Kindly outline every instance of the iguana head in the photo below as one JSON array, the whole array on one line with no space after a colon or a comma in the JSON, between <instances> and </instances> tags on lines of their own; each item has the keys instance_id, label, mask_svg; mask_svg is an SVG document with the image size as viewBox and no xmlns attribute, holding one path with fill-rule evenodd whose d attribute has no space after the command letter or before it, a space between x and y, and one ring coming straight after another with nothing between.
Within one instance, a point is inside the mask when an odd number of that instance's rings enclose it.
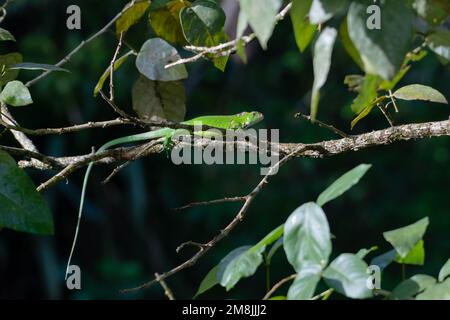
<instances>
[{"instance_id":1,"label":"iguana head","mask_svg":"<svg viewBox=\"0 0 450 320\"><path fill-rule=\"evenodd\" d=\"M243 112L237 115L239 119L239 121L244 129L252 126L262 121L264 118L263 114L259 112L255 111L250 111L252 112Z\"/></svg>"}]
</instances>

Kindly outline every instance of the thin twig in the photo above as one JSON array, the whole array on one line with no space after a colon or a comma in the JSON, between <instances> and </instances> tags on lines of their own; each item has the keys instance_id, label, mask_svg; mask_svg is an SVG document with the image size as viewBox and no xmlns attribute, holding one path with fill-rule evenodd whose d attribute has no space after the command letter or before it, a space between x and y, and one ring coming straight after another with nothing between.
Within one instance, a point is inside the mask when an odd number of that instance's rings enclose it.
<instances>
[{"instance_id":1,"label":"thin twig","mask_svg":"<svg viewBox=\"0 0 450 320\"><path fill-rule=\"evenodd\" d=\"M311 298L310 300L319 300L321 298L325 299L324 300L328 299L328 298L334 291L335 290L331 288Z\"/></svg>"},{"instance_id":2,"label":"thin twig","mask_svg":"<svg viewBox=\"0 0 450 320\"><path fill-rule=\"evenodd\" d=\"M297 118L303 118L309 121L314 124L316 124L320 127L327 129L331 131L339 136L344 137L342 138L347 138L351 137L351 136L342 131L331 125L329 125L319 120L315 119L313 123L311 120L311 117L307 115L303 114L299 112L294 116Z\"/></svg>"},{"instance_id":3,"label":"thin twig","mask_svg":"<svg viewBox=\"0 0 450 320\"><path fill-rule=\"evenodd\" d=\"M293 274L289 276L284 278L275 284L266 294L263 298L262 300L267 300L282 286L286 283L291 281L295 279L297 275L298 274Z\"/></svg>"},{"instance_id":4,"label":"thin twig","mask_svg":"<svg viewBox=\"0 0 450 320\"><path fill-rule=\"evenodd\" d=\"M251 33L250 35L246 36L224 43L215 46L209 47L186 46L185 49L191 51L197 52L195 55L187 58L183 58L171 63L166 65L165 68L166 69L179 65L194 62L202 58L207 55L211 55L217 57L227 56L232 53L236 52L238 42L241 40L244 46L256 39L256 33ZM283 20L292 7L292 3L289 3L277 14L276 19L276 23Z\"/></svg>"},{"instance_id":5,"label":"thin twig","mask_svg":"<svg viewBox=\"0 0 450 320\"><path fill-rule=\"evenodd\" d=\"M174 209L174 211L180 211L195 207L202 206L206 206L216 204L231 202L243 202L246 200L246 196L242 196L244 197L230 197L219 199L201 202L196 202L180 207Z\"/></svg>"},{"instance_id":6,"label":"thin twig","mask_svg":"<svg viewBox=\"0 0 450 320\"><path fill-rule=\"evenodd\" d=\"M155 276L156 280L161 286L164 290L165 295L167 296L169 300L175 300L175 298L172 291L164 280L165 279L161 279L159 274L157 273L155 273Z\"/></svg>"},{"instance_id":7,"label":"thin twig","mask_svg":"<svg viewBox=\"0 0 450 320\"><path fill-rule=\"evenodd\" d=\"M122 118L119 118L111 120L96 122L90 122L78 125L68 126L70 127L52 128L32 129L26 128L16 125L12 125L7 123L0 119L0 125L1 125L8 129L22 132L28 135L40 136L45 135L54 135L52 134L60 135L68 133L72 133L81 131L89 129L100 128L105 128L113 126L122 125L137 125L134 123L127 119Z\"/></svg>"},{"instance_id":8,"label":"thin twig","mask_svg":"<svg viewBox=\"0 0 450 320\"><path fill-rule=\"evenodd\" d=\"M120 51L122 46L123 36L123 32L121 32L119 37L119 41L112 59L110 65L110 96L109 100L113 102L115 101L114 84L114 75L115 63L117 59L117 57Z\"/></svg>"},{"instance_id":9,"label":"thin twig","mask_svg":"<svg viewBox=\"0 0 450 320\"><path fill-rule=\"evenodd\" d=\"M382 105L378 104L377 105L378 107L381 111L389 123L391 127L394 127L395 126L393 120L388 112Z\"/></svg>"},{"instance_id":10,"label":"thin twig","mask_svg":"<svg viewBox=\"0 0 450 320\"><path fill-rule=\"evenodd\" d=\"M243 221L250 206L255 198L268 183L269 178L282 166L296 156L308 150L318 150L323 151L321 147L316 145L301 145L293 150L292 152L283 158L270 168L267 174L248 195L242 207L232 221L212 239L201 247L193 257L171 270L160 275L160 279L165 279L187 268L191 267L213 247L235 229L235 227ZM152 285L157 281L154 279L137 287L123 290L121 292L130 292L143 289Z\"/></svg>"},{"instance_id":11,"label":"thin twig","mask_svg":"<svg viewBox=\"0 0 450 320\"><path fill-rule=\"evenodd\" d=\"M106 178L102 182L102 184L106 184L124 168L129 165L132 161L134 161L138 158L139 158L144 154L151 148L158 144L158 143L162 143L160 139L156 140L153 140L148 143L147 144L142 150L133 157L133 159L128 160L124 163L115 168L111 174Z\"/></svg>"},{"instance_id":12,"label":"thin twig","mask_svg":"<svg viewBox=\"0 0 450 320\"><path fill-rule=\"evenodd\" d=\"M60 67L69 62L73 55L74 55L79 51L86 45L105 33L126 11L134 5L136 0L132 0L111 20L101 29L94 34L86 40L84 40L68 54L62 59L57 63L55 65L56 67ZM26 86L29 87L31 86L48 75L54 71L52 70L48 70L26 83Z\"/></svg>"}]
</instances>

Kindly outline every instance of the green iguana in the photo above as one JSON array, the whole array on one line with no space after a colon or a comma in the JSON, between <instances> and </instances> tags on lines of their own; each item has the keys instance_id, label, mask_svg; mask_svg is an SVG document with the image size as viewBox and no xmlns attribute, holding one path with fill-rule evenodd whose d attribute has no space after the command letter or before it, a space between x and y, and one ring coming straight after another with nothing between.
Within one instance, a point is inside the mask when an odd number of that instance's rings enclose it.
<instances>
[{"instance_id":1,"label":"green iguana","mask_svg":"<svg viewBox=\"0 0 450 320\"><path fill-rule=\"evenodd\" d=\"M182 122L180 124L193 127L191 133L201 136L205 135L205 131L193 131L196 127L206 126L209 128L214 128L224 130L232 130L245 129L258 123L263 120L263 114L254 111L252 112L243 112L235 115L221 116L203 116ZM161 128L157 130L123 137L110 141L106 143L98 149L97 153L104 151L111 147L123 144L141 141L156 139L165 137L165 141L171 141L172 137L182 130L186 133L186 129ZM67 265L65 278L67 279L70 264L76 243L81 219L88 180L94 163L92 161L88 166L84 177L80 201L77 224L72 246Z\"/></svg>"}]
</instances>

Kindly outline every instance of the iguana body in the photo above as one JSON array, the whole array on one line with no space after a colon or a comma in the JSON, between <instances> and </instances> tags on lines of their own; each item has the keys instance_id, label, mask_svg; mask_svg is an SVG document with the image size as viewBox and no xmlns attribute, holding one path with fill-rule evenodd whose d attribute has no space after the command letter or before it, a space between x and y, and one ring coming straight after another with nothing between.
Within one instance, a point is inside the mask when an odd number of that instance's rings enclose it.
<instances>
[{"instance_id":1,"label":"iguana body","mask_svg":"<svg viewBox=\"0 0 450 320\"><path fill-rule=\"evenodd\" d=\"M229 129L232 130L245 129L263 120L263 115L258 112L243 112L235 115L223 116L203 116L182 122L180 123L187 126L192 126L192 133L202 135L202 131L194 131L195 127L208 126L206 127L225 130ZM166 128L162 128L157 130L123 137L110 141L106 143L98 149L96 153L99 153L106 150L111 147L123 144L149 140L165 137L166 139L170 140L174 134L178 132L178 129ZM88 180L93 166L93 161L88 166L84 177L78 215L78 219L75 233L66 271L66 279L68 274L68 270L76 243L81 219Z\"/></svg>"}]
</instances>

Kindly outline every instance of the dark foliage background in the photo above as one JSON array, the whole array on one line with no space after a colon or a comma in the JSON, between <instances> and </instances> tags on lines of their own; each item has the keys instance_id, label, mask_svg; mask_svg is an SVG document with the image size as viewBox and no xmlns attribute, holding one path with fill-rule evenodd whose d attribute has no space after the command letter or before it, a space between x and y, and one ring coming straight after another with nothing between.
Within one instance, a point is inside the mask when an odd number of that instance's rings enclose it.
<instances>
[{"instance_id":1,"label":"dark foliage background","mask_svg":"<svg viewBox=\"0 0 450 320\"><path fill-rule=\"evenodd\" d=\"M120 294L118 290L139 284L150 279L154 272L162 272L180 263L192 253L189 249L177 255L174 248L186 240L207 241L235 215L238 204L227 204L193 209L180 213L171 209L191 202L245 194L260 180L259 168L254 166L174 166L162 155L135 162L104 187L99 182L112 171L111 165L95 168L89 185L86 210L74 262L82 267L82 292L65 290L63 276L75 226L83 171L78 172L46 193L54 215L56 230L55 237L40 237L4 230L0 234L0 298L68 298L79 299L110 298L164 298L162 289L157 286L132 294ZM231 250L239 246L255 243L271 230L283 222L298 205L313 199L339 175L361 163L372 163L373 167L358 186L325 207L334 236L334 253L353 252L361 248L381 244L378 254L388 250L381 232L412 223L425 216L430 216L431 223L425 237L426 263L425 267L408 267L407 272L436 274L450 254L448 203L450 170L449 138L402 143L321 160L296 160L285 166L251 207L247 220L194 267L167 280L178 298L191 298L203 276ZM264 128L280 128L281 141L311 142L334 138L332 134L293 117L298 110L307 113L313 78L310 51L300 55L295 43L289 19L279 24L266 52L252 44L249 65L244 65L232 58L224 74L215 69L207 61L189 65L190 76L186 83L188 94L188 118L205 114L230 114L245 110L259 110L265 114ZM18 42L1 46L2 54L17 49L26 61L54 64L82 40L99 29L121 9L125 1L106 1L18 0L8 8L8 15L2 26L14 33ZM115 115L101 99L92 97L93 88L112 57L116 42L113 31L83 49L66 66L72 73L53 74L31 88L35 103L31 107L14 109L14 114L23 126L33 128L64 126L88 121L112 119ZM322 95L319 118L347 131L352 117L350 106L353 96L343 84L344 75L360 72L338 43L333 56L331 75ZM35 138L40 151L54 156L85 153L111 139L138 131L129 127L87 131L70 135ZM431 54L415 66L402 84L419 83L435 87L450 99L450 72ZM401 102L401 112L395 117L399 123L422 122L449 118L448 106ZM243 281L229 293L218 287L203 297L209 298L260 298L264 293L264 273L261 267L256 276ZM130 61L117 74L116 93L120 106L131 110L131 85L139 75ZM65 28L66 7L76 3L82 8L82 31L70 31ZM133 28L127 41L136 49L152 35L145 20ZM387 123L380 113L375 112L357 126L356 133L387 127ZM292 272L281 249L274 259L272 281ZM402 279L400 267L391 265L383 279L383 287L390 289ZM50 173L30 171L37 184L49 177ZM23 70L19 78L26 81L37 74ZM9 133L0 138L6 143L13 143Z\"/></svg>"}]
</instances>

